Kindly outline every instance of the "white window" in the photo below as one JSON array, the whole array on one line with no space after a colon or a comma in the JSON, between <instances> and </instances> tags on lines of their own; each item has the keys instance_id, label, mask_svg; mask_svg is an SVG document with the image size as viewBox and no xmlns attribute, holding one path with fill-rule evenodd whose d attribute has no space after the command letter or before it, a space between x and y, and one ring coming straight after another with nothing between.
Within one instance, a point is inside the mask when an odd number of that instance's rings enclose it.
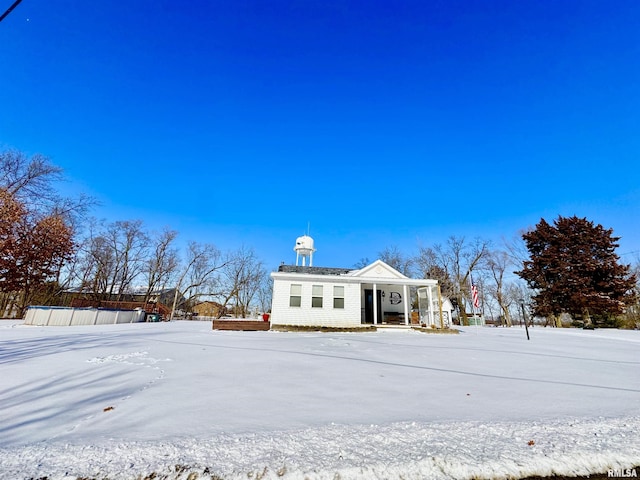
<instances>
[{"instance_id":1,"label":"white window","mask_svg":"<svg viewBox=\"0 0 640 480\"><path fill-rule=\"evenodd\" d=\"M333 289L333 307L335 308L344 309L344 286L334 286Z\"/></svg>"},{"instance_id":2,"label":"white window","mask_svg":"<svg viewBox=\"0 0 640 480\"><path fill-rule=\"evenodd\" d=\"M290 307L300 307L301 305L301 297L302 285L300 284L291 284L290 287Z\"/></svg>"},{"instance_id":3,"label":"white window","mask_svg":"<svg viewBox=\"0 0 640 480\"><path fill-rule=\"evenodd\" d=\"M313 285L312 288L312 307L317 308L321 308L323 305L323 286L321 285Z\"/></svg>"}]
</instances>

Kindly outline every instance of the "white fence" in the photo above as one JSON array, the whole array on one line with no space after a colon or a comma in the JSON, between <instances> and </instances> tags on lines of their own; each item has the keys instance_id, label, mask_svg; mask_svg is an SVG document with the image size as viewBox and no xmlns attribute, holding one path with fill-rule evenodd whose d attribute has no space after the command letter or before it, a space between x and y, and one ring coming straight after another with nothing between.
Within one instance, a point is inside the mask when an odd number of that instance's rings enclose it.
<instances>
[{"instance_id":1,"label":"white fence","mask_svg":"<svg viewBox=\"0 0 640 480\"><path fill-rule=\"evenodd\" d=\"M89 308L76 308L41 306L32 306L27 309L24 325L50 326L104 325L109 324L137 323L145 321L145 310L116 310Z\"/></svg>"}]
</instances>

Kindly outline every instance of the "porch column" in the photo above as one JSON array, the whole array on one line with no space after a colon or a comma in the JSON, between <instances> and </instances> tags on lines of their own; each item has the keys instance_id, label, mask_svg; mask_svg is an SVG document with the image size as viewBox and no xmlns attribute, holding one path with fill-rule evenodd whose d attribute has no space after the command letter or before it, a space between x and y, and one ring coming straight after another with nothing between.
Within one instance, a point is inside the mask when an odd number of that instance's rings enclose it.
<instances>
[{"instance_id":1,"label":"porch column","mask_svg":"<svg viewBox=\"0 0 640 480\"><path fill-rule=\"evenodd\" d=\"M429 304L429 308L428 308L430 324L431 325L435 324L433 312L433 301L432 290L432 286L429 286L427 290L428 300Z\"/></svg>"},{"instance_id":2,"label":"porch column","mask_svg":"<svg viewBox=\"0 0 640 480\"><path fill-rule=\"evenodd\" d=\"M373 324L376 325L378 324L378 284L374 282L373 287Z\"/></svg>"},{"instance_id":3,"label":"porch column","mask_svg":"<svg viewBox=\"0 0 640 480\"><path fill-rule=\"evenodd\" d=\"M374 325L378 325L377 310L377 285L375 282L373 285L373 321Z\"/></svg>"},{"instance_id":4,"label":"porch column","mask_svg":"<svg viewBox=\"0 0 640 480\"><path fill-rule=\"evenodd\" d=\"M404 304L404 313L405 325L409 325L410 321L409 320L409 307L410 299L408 295L408 289L406 284L404 285L403 286L403 298L405 299Z\"/></svg>"}]
</instances>

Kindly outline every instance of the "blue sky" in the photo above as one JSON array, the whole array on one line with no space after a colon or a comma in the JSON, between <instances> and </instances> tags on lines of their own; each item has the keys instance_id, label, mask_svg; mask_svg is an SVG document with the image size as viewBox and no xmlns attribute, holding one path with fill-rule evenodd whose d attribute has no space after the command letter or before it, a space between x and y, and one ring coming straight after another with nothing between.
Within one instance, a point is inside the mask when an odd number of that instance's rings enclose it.
<instances>
[{"instance_id":1,"label":"blue sky","mask_svg":"<svg viewBox=\"0 0 640 480\"><path fill-rule=\"evenodd\" d=\"M395 246L410 255L421 245L443 243L451 235L492 239L496 244L545 218L550 221L559 215L587 217L622 236L619 254L640 251L640 1L331 1L112 1L24 0L0 25L0 146L47 155L66 172L65 192L86 192L102 202L93 214L108 221L142 219L151 231L167 226L179 231L183 241L212 242L224 250L242 245L253 247L269 268L295 261L294 240L309 228L317 249L315 265L349 267L365 256L373 261L384 247Z\"/></svg>"}]
</instances>

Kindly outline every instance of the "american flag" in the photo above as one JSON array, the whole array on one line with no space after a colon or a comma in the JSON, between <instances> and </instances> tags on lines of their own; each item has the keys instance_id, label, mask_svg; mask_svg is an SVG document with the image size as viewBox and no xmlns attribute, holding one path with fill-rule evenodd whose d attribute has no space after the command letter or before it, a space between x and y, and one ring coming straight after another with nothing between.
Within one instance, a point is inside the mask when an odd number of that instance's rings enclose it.
<instances>
[{"instance_id":1,"label":"american flag","mask_svg":"<svg viewBox=\"0 0 640 480\"><path fill-rule=\"evenodd\" d=\"M472 282L471 289L474 309L475 308L479 308L478 288L477 288L476 284Z\"/></svg>"}]
</instances>

